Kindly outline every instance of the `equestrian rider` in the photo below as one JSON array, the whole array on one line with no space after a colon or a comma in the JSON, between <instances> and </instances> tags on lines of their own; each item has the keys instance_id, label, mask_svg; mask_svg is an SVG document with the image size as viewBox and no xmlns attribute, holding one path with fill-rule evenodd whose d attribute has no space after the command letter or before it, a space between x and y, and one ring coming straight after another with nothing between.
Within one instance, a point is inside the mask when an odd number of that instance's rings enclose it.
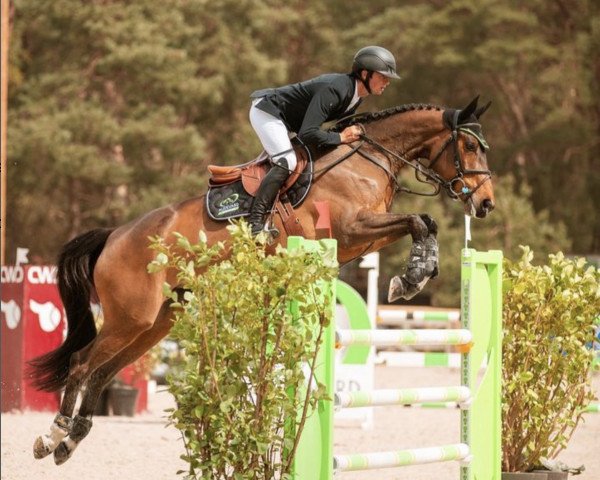
<instances>
[{"instance_id":1,"label":"equestrian rider","mask_svg":"<svg viewBox=\"0 0 600 480\"><path fill-rule=\"evenodd\" d=\"M278 192L290 174L296 167L297 159L290 140L290 132L296 133L299 139L307 145L322 146L334 146L351 143L358 140L361 133L360 126L349 126L340 133L329 132L321 129L323 123L341 118L354 113L364 97L370 94L381 95L392 78L400 79L396 72L396 64L394 56L387 49L377 46L368 46L359 50L354 57L352 72L348 74L325 74L306 81L281 87L254 91L251 96L252 102L249 115L251 123L273 165L263 180L256 194L248 219L253 236L265 230L265 217L271 210Z\"/></svg>"}]
</instances>

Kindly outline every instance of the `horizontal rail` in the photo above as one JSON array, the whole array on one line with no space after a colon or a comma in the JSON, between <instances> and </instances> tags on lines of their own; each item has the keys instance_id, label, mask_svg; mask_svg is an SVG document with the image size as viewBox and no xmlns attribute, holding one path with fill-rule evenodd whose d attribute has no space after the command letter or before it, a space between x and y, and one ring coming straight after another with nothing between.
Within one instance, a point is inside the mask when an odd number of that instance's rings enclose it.
<instances>
[{"instance_id":1,"label":"horizontal rail","mask_svg":"<svg viewBox=\"0 0 600 480\"><path fill-rule=\"evenodd\" d=\"M401 352L379 351L377 354L376 361L391 367L445 367L460 368L462 355L458 353L434 352Z\"/></svg>"},{"instance_id":2,"label":"horizontal rail","mask_svg":"<svg viewBox=\"0 0 600 480\"><path fill-rule=\"evenodd\" d=\"M432 403L427 403L408 405L403 405L404 408L419 408L440 409L448 408L452 409L456 409L460 408L461 404L454 402L434 402Z\"/></svg>"},{"instance_id":3,"label":"horizontal rail","mask_svg":"<svg viewBox=\"0 0 600 480\"><path fill-rule=\"evenodd\" d=\"M423 330L336 330L336 345L341 346L357 345L383 347L405 345L464 345L469 344L472 340L472 334L469 330L463 329L427 329Z\"/></svg>"},{"instance_id":4,"label":"horizontal rail","mask_svg":"<svg viewBox=\"0 0 600 480\"><path fill-rule=\"evenodd\" d=\"M470 450L468 445L462 443L436 447L424 448L363 454L341 455L333 455L334 469L337 472L396 467L430 463L466 459L470 454Z\"/></svg>"},{"instance_id":5,"label":"horizontal rail","mask_svg":"<svg viewBox=\"0 0 600 480\"><path fill-rule=\"evenodd\" d=\"M464 386L457 386L455 387L444 387L393 389L366 391L344 392L339 392L335 394L335 406L339 408L352 408L372 406L400 405L417 404L431 402L457 402L461 403L470 399L470 389Z\"/></svg>"},{"instance_id":6,"label":"horizontal rail","mask_svg":"<svg viewBox=\"0 0 600 480\"><path fill-rule=\"evenodd\" d=\"M417 310L411 311L395 309L382 309L377 311L377 315L382 323L390 324L396 321L443 321L445 322L460 321L460 311L435 311Z\"/></svg>"}]
</instances>

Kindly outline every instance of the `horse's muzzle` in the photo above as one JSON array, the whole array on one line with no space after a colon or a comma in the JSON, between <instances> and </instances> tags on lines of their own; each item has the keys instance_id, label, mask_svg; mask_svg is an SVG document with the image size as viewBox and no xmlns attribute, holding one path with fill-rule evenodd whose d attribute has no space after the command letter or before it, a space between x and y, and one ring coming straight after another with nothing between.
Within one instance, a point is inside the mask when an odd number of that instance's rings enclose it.
<instances>
[{"instance_id":1,"label":"horse's muzzle","mask_svg":"<svg viewBox=\"0 0 600 480\"><path fill-rule=\"evenodd\" d=\"M481 203L479 207L476 212L476 217L479 218L484 218L493 210L495 206L494 202L490 199L484 199Z\"/></svg>"}]
</instances>

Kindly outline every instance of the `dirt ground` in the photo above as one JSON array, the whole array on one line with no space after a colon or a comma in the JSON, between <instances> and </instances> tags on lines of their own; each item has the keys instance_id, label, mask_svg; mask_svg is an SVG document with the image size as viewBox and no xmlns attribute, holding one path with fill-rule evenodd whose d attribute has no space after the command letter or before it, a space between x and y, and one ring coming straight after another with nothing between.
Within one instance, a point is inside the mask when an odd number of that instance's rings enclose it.
<instances>
[{"instance_id":1,"label":"dirt ground","mask_svg":"<svg viewBox=\"0 0 600 480\"><path fill-rule=\"evenodd\" d=\"M1 414L1 480L82 480L126 479L131 480L168 480L182 478L175 473L180 469L185 469L186 464L178 457L185 452L178 431L167 424L163 410L173 405L172 398L158 387L160 391L150 396L148 413L132 417L96 417L91 432L67 463L59 467L54 465L52 456L36 461L32 454L32 445L36 436L47 432L54 414L33 412ZM383 407L375 409L375 429L366 431L346 424L335 430L335 453L353 453L433 446L459 442L459 411L455 409L436 409ZM585 422L578 427L567 449L559 455L559 459L571 466L585 465L586 471L578 478L582 480L600 480L600 413L585 415ZM377 366L375 378L377 388L400 388L414 386L441 386L459 384L459 370L440 368L401 368ZM338 478L342 480L390 480L395 479L442 480L459 478L459 467L456 461L436 464L340 474ZM600 375L595 375L594 382L596 391L600 393Z\"/></svg>"}]
</instances>

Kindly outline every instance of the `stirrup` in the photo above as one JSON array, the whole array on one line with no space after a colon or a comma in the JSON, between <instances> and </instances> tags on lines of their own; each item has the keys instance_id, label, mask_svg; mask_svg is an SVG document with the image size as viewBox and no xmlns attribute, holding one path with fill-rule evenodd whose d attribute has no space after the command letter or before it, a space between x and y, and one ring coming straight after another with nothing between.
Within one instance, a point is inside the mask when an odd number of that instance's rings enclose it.
<instances>
[{"instance_id":1,"label":"stirrup","mask_svg":"<svg viewBox=\"0 0 600 480\"><path fill-rule=\"evenodd\" d=\"M279 237L280 231L268 220L262 223L250 224L250 230L252 237L257 237L261 233L266 233L267 239L267 244L271 244L275 239Z\"/></svg>"},{"instance_id":2,"label":"stirrup","mask_svg":"<svg viewBox=\"0 0 600 480\"><path fill-rule=\"evenodd\" d=\"M280 236L280 232L276 227L272 227L268 228L263 224L260 229L256 228L251 228L251 233L253 237L257 236L261 233L266 233L267 235L268 240L273 240Z\"/></svg>"}]
</instances>

